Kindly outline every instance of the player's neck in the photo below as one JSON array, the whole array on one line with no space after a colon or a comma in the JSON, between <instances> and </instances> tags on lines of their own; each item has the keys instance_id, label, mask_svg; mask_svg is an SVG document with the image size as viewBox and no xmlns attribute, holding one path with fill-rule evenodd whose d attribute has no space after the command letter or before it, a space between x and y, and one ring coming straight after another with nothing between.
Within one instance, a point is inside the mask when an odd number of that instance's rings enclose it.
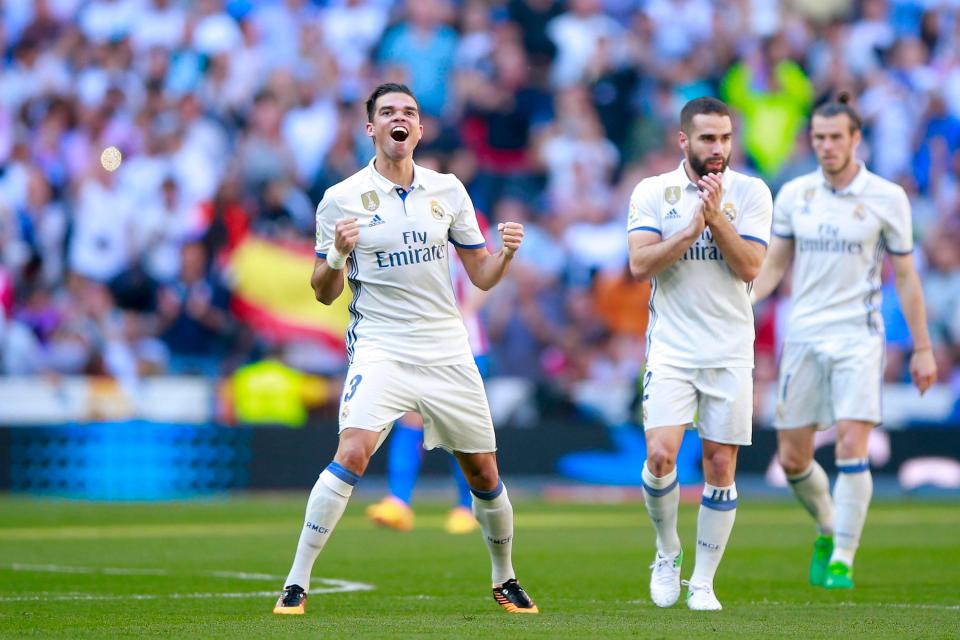
<instances>
[{"instance_id":1,"label":"player's neck","mask_svg":"<svg viewBox=\"0 0 960 640\"><path fill-rule=\"evenodd\" d=\"M824 176L827 182L836 193L844 190L851 184L858 174L861 168L859 163L852 159L847 166L839 172L833 173L824 172Z\"/></svg>"},{"instance_id":2,"label":"player's neck","mask_svg":"<svg viewBox=\"0 0 960 640\"><path fill-rule=\"evenodd\" d=\"M686 174L688 178L693 184L697 184L702 178L702 176L699 176L692 168L688 160L684 160L683 165Z\"/></svg>"},{"instance_id":3,"label":"player's neck","mask_svg":"<svg viewBox=\"0 0 960 640\"><path fill-rule=\"evenodd\" d=\"M374 166L377 172L395 184L403 187L408 190L414 180L414 165L412 157L408 156L402 159L394 161L382 154L378 153L374 162Z\"/></svg>"}]
</instances>

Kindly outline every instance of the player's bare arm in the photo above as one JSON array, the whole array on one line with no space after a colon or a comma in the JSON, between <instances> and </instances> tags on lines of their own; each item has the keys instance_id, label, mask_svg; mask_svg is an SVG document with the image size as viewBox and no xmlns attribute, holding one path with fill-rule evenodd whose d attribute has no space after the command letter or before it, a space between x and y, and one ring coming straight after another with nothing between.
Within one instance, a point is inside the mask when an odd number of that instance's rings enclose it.
<instances>
[{"instance_id":1,"label":"player's bare arm","mask_svg":"<svg viewBox=\"0 0 960 640\"><path fill-rule=\"evenodd\" d=\"M506 273L515 253L522 243L524 232L522 224L514 222L506 222L498 225L502 246L500 250L492 255L486 248L472 249L457 247L457 252L472 283L478 288L484 291L489 290L499 282Z\"/></svg>"},{"instance_id":2,"label":"player's bare arm","mask_svg":"<svg viewBox=\"0 0 960 640\"><path fill-rule=\"evenodd\" d=\"M659 233L643 230L635 230L628 235L629 264L632 275L639 280L648 280L679 260L687 249L699 238L705 227L705 221L702 212L698 210L684 230L664 240Z\"/></svg>"},{"instance_id":3,"label":"player's bare arm","mask_svg":"<svg viewBox=\"0 0 960 640\"><path fill-rule=\"evenodd\" d=\"M758 276L766 253L766 247L759 243L747 240L741 237L733 225L721 210L723 193L722 176L717 173L710 173L703 176L698 182L698 194L702 203L702 210L706 225L710 228L714 238L726 262L737 276L745 282L751 282Z\"/></svg>"},{"instance_id":4,"label":"player's bare arm","mask_svg":"<svg viewBox=\"0 0 960 640\"><path fill-rule=\"evenodd\" d=\"M753 281L752 298L754 302L762 300L771 294L778 286L791 262L794 251L794 239L775 235L771 238L771 242L757 278Z\"/></svg>"},{"instance_id":5,"label":"player's bare arm","mask_svg":"<svg viewBox=\"0 0 960 640\"><path fill-rule=\"evenodd\" d=\"M311 279L311 284L317 300L326 305L332 304L342 292L344 287L343 267L347 258L356 246L360 230L356 218L343 218L336 223L334 244L325 258L317 257Z\"/></svg>"},{"instance_id":6,"label":"player's bare arm","mask_svg":"<svg viewBox=\"0 0 960 640\"><path fill-rule=\"evenodd\" d=\"M891 256L895 274L895 286L903 313L913 339L914 349L909 368L913 383L922 395L937 380L937 368L929 335L923 294L920 279L915 269L912 254Z\"/></svg>"}]
</instances>

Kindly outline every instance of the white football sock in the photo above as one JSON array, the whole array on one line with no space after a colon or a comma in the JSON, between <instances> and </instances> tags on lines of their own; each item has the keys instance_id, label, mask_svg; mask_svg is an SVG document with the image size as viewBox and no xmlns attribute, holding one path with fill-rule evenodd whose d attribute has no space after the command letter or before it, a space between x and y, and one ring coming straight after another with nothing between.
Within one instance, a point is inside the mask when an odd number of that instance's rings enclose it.
<instances>
[{"instance_id":1,"label":"white football sock","mask_svg":"<svg viewBox=\"0 0 960 640\"><path fill-rule=\"evenodd\" d=\"M813 517L817 524L818 531L821 535L834 536L834 506L830 493L829 480L826 473L814 459L808 468L799 474L787 477L790 486L798 500Z\"/></svg>"},{"instance_id":2,"label":"white football sock","mask_svg":"<svg viewBox=\"0 0 960 640\"><path fill-rule=\"evenodd\" d=\"M737 493L735 484L725 487L718 487L706 483L704 487L698 518L696 558L693 574L689 583L701 586L712 586L714 577L722 557L735 521L737 502Z\"/></svg>"},{"instance_id":3,"label":"white football sock","mask_svg":"<svg viewBox=\"0 0 960 640\"><path fill-rule=\"evenodd\" d=\"M515 578L515 573L512 565L513 511L505 487L501 481L496 489L488 492L471 489L473 496L473 512L479 524L490 555L492 566L492 585L500 585L510 579Z\"/></svg>"},{"instance_id":4,"label":"white football sock","mask_svg":"<svg viewBox=\"0 0 960 640\"><path fill-rule=\"evenodd\" d=\"M836 527L833 553L830 562L840 561L852 567L854 558L865 522L872 494L873 483L868 461L865 457L858 459L837 459L838 477L834 489L834 501L836 509Z\"/></svg>"},{"instance_id":5,"label":"white football sock","mask_svg":"<svg viewBox=\"0 0 960 640\"><path fill-rule=\"evenodd\" d=\"M309 592L311 571L317 557L343 514L359 476L334 462L329 465L320 475L312 490L307 503L304 526L299 539L293 564L284 585L298 585Z\"/></svg>"},{"instance_id":6,"label":"white football sock","mask_svg":"<svg viewBox=\"0 0 960 640\"><path fill-rule=\"evenodd\" d=\"M665 476L658 478L651 473L645 463L642 472L642 478L645 506L656 531L656 542L658 553L662 556L673 556L681 552L681 545L678 534L677 527L680 493L677 472L675 468Z\"/></svg>"}]
</instances>

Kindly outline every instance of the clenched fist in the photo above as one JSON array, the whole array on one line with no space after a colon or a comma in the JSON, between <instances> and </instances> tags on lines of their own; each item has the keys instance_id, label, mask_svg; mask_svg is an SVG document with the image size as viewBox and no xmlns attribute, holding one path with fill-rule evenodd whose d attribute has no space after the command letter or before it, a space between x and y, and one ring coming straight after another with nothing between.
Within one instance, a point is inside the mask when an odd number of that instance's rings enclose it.
<instances>
[{"instance_id":1,"label":"clenched fist","mask_svg":"<svg viewBox=\"0 0 960 640\"><path fill-rule=\"evenodd\" d=\"M504 253L507 258L512 257L521 244L524 234L523 225L515 222L507 222L498 224L498 231L500 235Z\"/></svg>"},{"instance_id":2,"label":"clenched fist","mask_svg":"<svg viewBox=\"0 0 960 640\"><path fill-rule=\"evenodd\" d=\"M360 228L357 222L357 218L344 218L336 222L334 245L336 249L341 255L346 256L350 254L356 246L359 236Z\"/></svg>"}]
</instances>

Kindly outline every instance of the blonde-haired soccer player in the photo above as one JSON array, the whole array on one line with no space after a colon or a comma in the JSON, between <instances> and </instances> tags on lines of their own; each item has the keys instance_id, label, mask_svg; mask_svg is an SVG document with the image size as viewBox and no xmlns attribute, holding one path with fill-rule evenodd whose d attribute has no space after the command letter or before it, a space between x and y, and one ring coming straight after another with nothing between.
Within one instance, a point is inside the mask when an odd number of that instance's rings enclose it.
<instances>
[{"instance_id":1,"label":"blonde-haired soccer player","mask_svg":"<svg viewBox=\"0 0 960 640\"><path fill-rule=\"evenodd\" d=\"M368 99L366 132L373 140L376 155L366 168L327 190L317 210L317 257L311 281L317 300L329 305L343 292L345 271L353 296L346 339L349 366L339 410L340 442L333 461L323 470L310 495L296 554L274 614L302 614L314 562L341 517L354 488L395 419L412 410L423 416L425 448L443 447L456 455L473 493L473 508L492 561L493 597L500 606L510 613L538 613L537 607L517 582L512 564L513 510L497 469L495 436L485 393L454 298L447 259L448 241L454 245L473 284L487 291L501 280L523 238L522 224L507 221L499 228L503 247L495 254L489 253L465 188L456 177L415 166L412 156L422 134L417 100L407 86L391 83L378 86Z\"/></svg>"},{"instance_id":2,"label":"blonde-haired soccer player","mask_svg":"<svg viewBox=\"0 0 960 640\"><path fill-rule=\"evenodd\" d=\"M885 252L889 254L895 271L895 285L915 346L909 370L921 394L936 380L936 369L927 327L921 283L914 267L910 204L902 188L868 171L855 157L861 134L861 119L844 97L816 108L811 119L811 139L820 169L787 183L779 192L774 205L773 242L753 291L759 301L775 289L793 259L791 309L781 360L775 426L778 430L778 457L795 495L816 521L819 532L810 565L809 582L831 589L853 588L853 564L872 493L867 444L870 430L880 422L884 348L884 329L880 312L881 263ZM831 499L827 474L813 458L815 430L837 424L836 461L838 476Z\"/></svg>"},{"instance_id":3,"label":"blonde-haired soccer player","mask_svg":"<svg viewBox=\"0 0 960 640\"><path fill-rule=\"evenodd\" d=\"M737 502L735 475L738 447L751 444L754 322L747 288L759 271L769 237L773 200L766 184L728 168L733 132L728 106L709 96L689 101L682 109L678 142L685 156L677 170L641 181L631 196L628 229L631 272L640 279L652 279L643 403L643 418L648 454L642 473L646 507L656 531L656 554L651 568L650 595L656 606L670 607L680 598L682 553L676 525L680 499L675 460L686 428L698 417L697 427L702 440L705 483L698 519L695 567L688 584L687 606L696 610L721 610L712 582L734 524Z\"/></svg>"}]
</instances>

